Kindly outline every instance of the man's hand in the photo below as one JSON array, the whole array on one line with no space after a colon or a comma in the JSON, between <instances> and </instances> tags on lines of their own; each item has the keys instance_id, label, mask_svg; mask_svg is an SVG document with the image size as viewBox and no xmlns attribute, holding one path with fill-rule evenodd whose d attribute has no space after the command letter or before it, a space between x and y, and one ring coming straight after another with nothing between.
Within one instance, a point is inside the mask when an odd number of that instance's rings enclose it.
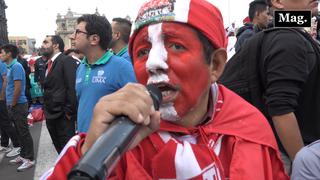
<instances>
[{"instance_id":1,"label":"man's hand","mask_svg":"<svg viewBox=\"0 0 320 180\"><path fill-rule=\"evenodd\" d=\"M140 141L153 132L158 129L160 121L160 113L155 111L152 99L150 95L145 86L140 84L128 83L127 85L116 92L109 95L103 97L99 100L94 109L93 116L89 130L84 143L80 151L84 154L102 134L102 133L106 131L113 120L115 116L124 115L128 116L131 120L138 124L142 124L144 125L139 131L134 141L130 147L131 148L135 147Z\"/></svg>"},{"instance_id":2,"label":"man's hand","mask_svg":"<svg viewBox=\"0 0 320 180\"><path fill-rule=\"evenodd\" d=\"M71 119L71 115L70 115L66 113L65 114L65 115L68 121L69 120Z\"/></svg>"}]
</instances>

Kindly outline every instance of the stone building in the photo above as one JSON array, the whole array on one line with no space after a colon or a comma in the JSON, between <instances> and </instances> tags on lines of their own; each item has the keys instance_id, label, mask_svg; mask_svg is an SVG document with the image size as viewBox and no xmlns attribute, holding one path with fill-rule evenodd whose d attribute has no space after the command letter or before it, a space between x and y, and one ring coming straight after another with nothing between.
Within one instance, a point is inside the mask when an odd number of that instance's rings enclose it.
<instances>
[{"instance_id":1,"label":"stone building","mask_svg":"<svg viewBox=\"0 0 320 180\"><path fill-rule=\"evenodd\" d=\"M57 27L57 31L56 29L55 34L60 36L63 40L65 44L65 49L68 49L72 47L72 44L70 38L69 40L69 36L75 31L75 28L77 24L77 18L81 16L83 14L72 12L70 8L69 8L67 13L65 14L67 15L60 15L58 12L56 21ZM97 8L95 14L100 15Z\"/></svg>"},{"instance_id":2,"label":"stone building","mask_svg":"<svg viewBox=\"0 0 320 180\"><path fill-rule=\"evenodd\" d=\"M9 36L9 43L14 44L19 47L20 50L24 50L22 51L26 54L32 54L36 52L35 43L36 45L36 40L32 38L28 38L27 36Z\"/></svg>"}]
</instances>

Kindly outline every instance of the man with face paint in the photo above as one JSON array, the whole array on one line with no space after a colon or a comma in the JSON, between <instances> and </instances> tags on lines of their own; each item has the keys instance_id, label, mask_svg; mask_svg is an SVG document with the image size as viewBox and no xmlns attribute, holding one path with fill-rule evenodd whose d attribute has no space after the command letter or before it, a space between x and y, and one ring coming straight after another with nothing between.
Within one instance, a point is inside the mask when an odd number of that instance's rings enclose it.
<instances>
[{"instance_id":1,"label":"man with face paint","mask_svg":"<svg viewBox=\"0 0 320 180\"><path fill-rule=\"evenodd\" d=\"M222 18L219 10L207 1L203 0L152 0L145 3L140 9L129 44L129 52L133 60L135 73L139 84L131 83L114 93L101 98L95 107L90 128L87 135L83 134L76 136L69 142L59 160L53 169L44 175L41 179L65 179L73 166L103 132L107 130L114 117L120 115L126 115L134 122L143 125L131 146L131 150L125 153L111 175L110 179L288 179L281 161L276 142L271 129L266 120L259 111L229 90L216 83L223 70L226 59L226 41ZM159 111L154 110L152 100L144 85L153 83L161 90L163 98Z\"/></svg>"}]
</instances>

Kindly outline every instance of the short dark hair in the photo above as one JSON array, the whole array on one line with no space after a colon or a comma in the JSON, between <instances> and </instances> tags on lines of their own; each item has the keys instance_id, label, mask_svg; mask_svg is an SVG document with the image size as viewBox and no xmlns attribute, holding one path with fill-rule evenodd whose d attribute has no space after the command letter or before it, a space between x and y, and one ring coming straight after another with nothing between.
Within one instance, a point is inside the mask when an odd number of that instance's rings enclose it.
<instances>
[{"instance_id":1,"label":"short dark hair","mask_svg":"<svg viewBox=\"0 0 320 180\"><path fill-rule=\"evenodd\" d=\"M266 1L267 0L256 0L252 1L249 5L249 13L248 11L249 19L252 21L254 19L256 12L260 12L258 13L265 11L267 9L268 5Z\"/></svg>"},{"instance_id":2,"label":"short dark hair","mask_svg":"<svg viewBox=\"0 0 320 180\"><path fill-rule=\"evenodd\" d=\"M47 37L51 37L52 44L58 44L59 46L59 51L62 52L64 51L64 47L65 45L63 39L58 35L47 35Z\"/></svg>"},{"instance_id":3,"label":"short dark hair","mask_svg":"<svg viewBox=\"0 0 320 180\"><path fill-rule=\"evenodd\" d=\"M6 52L7 53L11 53L12 58L17 58L17 56L19 52L18 47L12 44L6 44L2 46L1 47L0 49Z\"/></svg>"},{"instance_id":4,"label":"short dark hair","mask_svg":"<svg viewBox=\"0 0 320 180\"><path fill-rule=\"evenodd\" d=\"M101 48L106 50L108 47L111 41L112 37L112 30L111 26L109 22L105 16L99 16L95 14L85 14L83 15L77 19L77 23L79 24L81 22L86 22L86 26L85 28L88 34L88 36L91 35L96 34L100 37L100 41L99 44Z\"/></svg>"},{"instance_id":5,"label":"short dark hair","mask_svg":"<svg viewBox=\"0 0 320 180\"><path fill-rule=\"evenodd\" d=\"M212 53L216 50L215 49L214 47L207 37L202 34L204 33L202 33L198 30L196 30L201 43L202 43L203 47L203 51L205 56L205 62L206 64L210 64L211 58Z\"/></svg>"},{"instance_id":6,"label":"short dark hair","mask_svg":"<svg viewBox=\"0 0 320 180\"><path fill-rule=\"evenodd\" d=\"M114 23L115 21L118 27L117 28L117 29L121 34L120 38L127 44L128 44L130 36L132 23L127 19L123 18L113 18L112 20Z\"/></svg>"}]
</instances>

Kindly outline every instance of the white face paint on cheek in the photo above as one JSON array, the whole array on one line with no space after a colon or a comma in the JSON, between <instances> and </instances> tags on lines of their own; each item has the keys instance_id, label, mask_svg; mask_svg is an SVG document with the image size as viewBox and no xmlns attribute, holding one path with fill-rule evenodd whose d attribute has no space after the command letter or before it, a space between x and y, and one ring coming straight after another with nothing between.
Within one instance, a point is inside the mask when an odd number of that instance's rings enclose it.
<instances>
[{"instance_id":1,"label":"white face paint on cheek","mask_svg":"<svg viewBox=\"0 0 320 180\"><path fill-rule=\"evenodd\" d=\"M173 103L169 103L167 104L161 105L159 111L160 109L160 116L162 120L171 121L177 121L181 119L178 115L174 107Z\"/></svg>"},{"instance_id":2,"label":"white face paint on cheek","mask_svg":"<svg viewBox=\"0 0 320 180\"><path fill-rule=\"evenodd\" d=\"M162 23L157 23L159 24L150 25L148 28L148 35L149 41L151 44L151 48L146 64L146 68L147 70L155 73L156 75L156 70L160 69L165 70L169 69L168 68L168 64L166 63L167 59L168 52L166 50L164 45L164 41L162 35Z\"/></svg>"},{"instance_id":3,"label":"white face paint on cheek","mask_svg":"<svg viewBox=\"0 0 320 180\"><path fill-rule=\"evenodd\" d=\"M155 74L150 76L149 76L147 84L153 84L163 82L169 82L169 78L168 75L164 74Z\"/></svg>"},{"instance_id":4,"label":"white face paint on cheek","mask_svg":"<svg viewBox=\"0 0 320 180\"><path fill-rule=\"evenodd\" d=\"M168 67L167 60L168 56L168 52L165 48L164 42L162 34L162 23L157 23L159 24L150 25L148 28L148 35L149 41L151 44L151 48L146 64L146 68L147 70L153 72L149 74L149 76L147 84L154 83L165 82L169 82L170 80L167 74L166 74ZM161 119L169 121L175 121L180 120L176 110L175 109L173 101L172 103L164 104L161 105L160 108ZM164 70L162 71L156 72L158 71L156 70Z\"/></svg>"}]
</instances>

